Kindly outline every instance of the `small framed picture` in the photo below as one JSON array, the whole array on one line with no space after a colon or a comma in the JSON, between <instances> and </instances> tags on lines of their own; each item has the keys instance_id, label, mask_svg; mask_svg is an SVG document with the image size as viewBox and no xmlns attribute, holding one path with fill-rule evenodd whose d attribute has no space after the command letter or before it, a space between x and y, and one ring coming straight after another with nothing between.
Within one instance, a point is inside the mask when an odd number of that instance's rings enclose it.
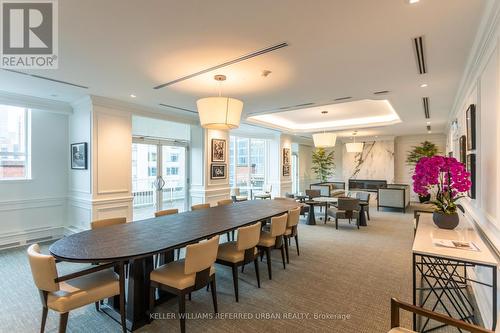
<instances>
[{"instance_id":1,"label":"small framed picture","mask_svg":"<svg viewBox=\"0 0 500 333\"><path fill-rule=\"evenodd\" d=\"M88 143L85 142L81 143L77 143L71 144L71 169L85 170L88 168L87 151L87 144Z\"/></svg>"},{"instance_id":2,"label":"small framed picture","mask_svg":"<svg viewBox=\"0 0 500 333\"><path fill-rule=\"evenodd\" d=\"M212 162L224 162L226 161L225 157L226 149L226 140L222 139L212 139Z\"/></svg>"},{"instance_id":3,"label":"small framed picture","mask_svg":"<svg viewBox=\"0 0 500 333\"><path fill-rule=\"evenodd\" d=\"M283 165L290 165L291 158L290 157L290 148L283 148Z\"/></svg>"},{"instance_id":4,"label":"small framed picture","mask_svg":"<svg viewBox=\"0 0 500 333\"><path fill-rule=\"evenodd\" d=\"M467 157L466 167L467 171L471 174L470 179L472 184L468 194L471 199L475 199L476 197L476 154L468 154Z\"/></svg>"},{"instance_id":5,"label":"small framed picture","mask_svg":"<svg viewBox=\"0 0 500 333\"><path fill-rule=\"evenodd\" d=\"M290 165L283 165L283 176L290 176Z\"/></svg>"},{"instance_id":6,"label":"small framed picture","mask_svg":"<svg viewBox=\"0 0 500 333\"><path fill-rule=\"evenodd\" d=\"M211 179L226 179L226 164L211 164Z\"/></svg>"},{"instance_id":7,"label":"small framed picture","mask_svg":"<svg viewBox=\"0 0 500 333\"><path fill-rule=\"evenodd\" d=\"M464 135L462 135L459 139L460 154L459 158L461 163L465 164L466 162L466 154L467 150L466 145L466 136Z\"/></svg>"},{"instance_id":8,"label":"small framed picture","mask_svg":"<svg viewBox=\"0 0 500 333\"><path fill-rule=\"evenodd\" d=\"M467 142L467 150L472 150L476 149L476 120L475 116L476 112L475 105L471 104L467 110L466 113L466 120Z\"/></svg>"}]
</instances>

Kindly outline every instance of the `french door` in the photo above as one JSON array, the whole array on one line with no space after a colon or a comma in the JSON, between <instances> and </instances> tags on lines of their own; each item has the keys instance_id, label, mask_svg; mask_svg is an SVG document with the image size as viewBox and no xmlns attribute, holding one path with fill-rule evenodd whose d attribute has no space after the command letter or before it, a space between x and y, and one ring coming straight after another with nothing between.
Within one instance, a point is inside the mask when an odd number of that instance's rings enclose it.
<instances>
[{"instance_id":1,"label":"french door","mask_svg":"<svg viewBox=\"0 0 500 333\"><path fill-rule=\"evenodd\" d=\"M139 220L152 217L155 211L172 208L176 208L180 211L185 211L188 206L187 186L188 178L188 164L187 143L162 140L154 140L142 138L134 138L132 146L132 181L133 203L133 212L134 220Z\"/></svg>"}]
</instances>

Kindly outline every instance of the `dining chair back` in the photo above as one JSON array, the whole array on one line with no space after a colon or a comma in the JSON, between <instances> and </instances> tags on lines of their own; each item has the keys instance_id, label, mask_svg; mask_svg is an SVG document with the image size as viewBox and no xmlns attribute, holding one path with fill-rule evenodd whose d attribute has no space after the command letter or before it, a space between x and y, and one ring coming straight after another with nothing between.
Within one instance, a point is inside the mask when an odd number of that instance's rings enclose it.
<instances>
[{"instance_id":1,"label":"dining chair back","mask_svg":"<svg viewBox=\"0 0 500 333\"><path fill-rule=\"evenodd\" d=\"M222 206L229 205L233 203L233 200L231 199L222 199L224 200L220 200L217 202L217 206Z\"/></svg>"},{"instance_id":2,"label":"dining chair back","mask_svg":"<svg viewBox=\"0 0 500 333\"><path fill-rule=\"evenodd\" d=\"M245 227L241 227L237 229L238 233L236 245L238 251L242 251L253 248L258 244L260 236L261 228L261 222Z\"/></svg>"},{"instance_id":3,"label":"dining chair back","mask_svg":"<svg viewBox=\"0 0 500 333\"><path fill-rule=\"evenodd\" d=\"M124 224L126 223L126 218L124 217L119 217L117 218L112 218L96 220L91 222L91 229L96 229L113 225Z\"/></svg>"},{"instance_id":4,"label":"dining chair back","mask_svg":"<svg viewBox=\"0 0 500 333\"><path fill-rule=\"evenodd\" d=\"M155 212L155 217L157 217L169 215L178 214L179 210L175 208L176 209L168 209Z\"/></svg>"},{"instance_id":5,"label":"dining chair back","mask_svg":"<svg viewBox=\"0 0 500 333\"><path fill-rule=\"evenodd\" d=\"M356 192L356 198L363 202L367 202L368 203L370 199L370 193L364 192Z\"/></svg>"},{"instance_id":6,"label":"dining chair back","mask_svg":"<svg viewBox=\"0 0 500 333\"><path fill-rule=\"evenodd\" d=\"M319 190L312 190L308 189L310 190L305 190L305 194L310 198L312 199L318 197L322 196L321 195L321 191Z\"/></svg>"},{"instance_id":7,"label":"dining chair back","mask_svg":"<svg viewBox=\"0 0 500 333\"><path fill-rule=\"evenodd\" d=\"M271 225L270 232L271 236L276 237L283 235L285 232L287 223L288 215L287 213L284 214L276 217L272 217L271 220Z\"/></svg>"},{"instance_id":8,"label":"dining chair back","mask_svg":"<svg viewBox=\"0 0 500 333\"><path fill-rule=\"evenodd\" d=\"M52 255L45 255L40 253L40 248L38 244L33 244L27 250L29 262L34 282L37 288L40 290L51 292L58 291L59 289L59 283L56 283L55 280L58 276L55 259Z\"/></svg>"},{"instance_id":9,"label":"dining chair back","mask_svg":"<svg viewBox=\"0 0 500 333\"><path fill-rule=\"evenodd\" d=\"M300 216L301 209L300 207L296 207L296 208L289 210L288 215L287 223L286 228L291 228L297 225L298 225Z\"/></svg>"},{"instance_id":10,"label":"dining chair back","mask_svg":"<svg viewBox=\"0 0 500 333\"><path fill-rule=\"evenodd\" d=\"M200 242L196 244L188 245L186 248L186 254L184 270L184 274L191 274L195 273L200 272L211 267L214 263L216 259L219 241L219 236L215 236L208 240Z\"/></svg>"},{"instance_id":11,"label":"dining chair back","mask_svg":"<svg viewBox=\"0 0 500 333\"><path fill-rule=\"evenodd\" d=\"M349 198L339 198L337 208L338 206L338 210L342 210L347 212L351 212L359 210L359 199ZM349 214L345 214L348 218L353 216L349 216Z\"/></svg>"},{"instance_id":12,"label":"dining chair back","mask_svg":"<svg viewBox=\"0 0 500 333\"><path fill-rule=\"evenodd\" d=\"M196 204L191 206L191 210L194 211L199 210L206 209L210 208L210 204L208 203L204 203L200 204Z\"/></svg>"}]
</instances>

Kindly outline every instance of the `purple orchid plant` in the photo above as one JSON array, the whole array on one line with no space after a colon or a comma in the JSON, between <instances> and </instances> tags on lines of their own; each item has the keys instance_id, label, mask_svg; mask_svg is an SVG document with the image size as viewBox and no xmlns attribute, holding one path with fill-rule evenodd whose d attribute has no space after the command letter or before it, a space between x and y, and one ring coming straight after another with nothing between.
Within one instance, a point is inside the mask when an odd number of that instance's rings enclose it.
<instances>
[{"instance_id":1,"label":"purple orchid plant","mask_svg":"<svg viewBox=\"0 0 500 333\"><path fill-rule=\"evenodd\" d=\"M437 212L448 214L452 214L456 213L457 207L456 201L465 196L464 194L471 188L470 173L466 171L464 165L452 157L436 156L431 157L422 157L417 163L413 177L413 186L414 192L422 196L426 196L430 194L435 194L435 200L429 201L434 205Z\"/></svg>"}]
</instances>

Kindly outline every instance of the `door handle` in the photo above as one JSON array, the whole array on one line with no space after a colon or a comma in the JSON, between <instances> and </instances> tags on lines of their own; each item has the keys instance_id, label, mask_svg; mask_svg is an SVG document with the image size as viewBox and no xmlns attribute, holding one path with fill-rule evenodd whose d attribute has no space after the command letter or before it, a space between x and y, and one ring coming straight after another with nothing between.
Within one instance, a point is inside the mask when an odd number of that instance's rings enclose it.
<instances>
[{"instance_id":1,"label":"door handle","mask_svg":"<svg viewBox=\"0 0 500 333\"><path fill-rule=\"evenodd\" d=\"M158 189L159 191L163 190L163 188L165 185L166 184L164 180L161 176L158 176Z\"/></svg>"}]
</instances>

